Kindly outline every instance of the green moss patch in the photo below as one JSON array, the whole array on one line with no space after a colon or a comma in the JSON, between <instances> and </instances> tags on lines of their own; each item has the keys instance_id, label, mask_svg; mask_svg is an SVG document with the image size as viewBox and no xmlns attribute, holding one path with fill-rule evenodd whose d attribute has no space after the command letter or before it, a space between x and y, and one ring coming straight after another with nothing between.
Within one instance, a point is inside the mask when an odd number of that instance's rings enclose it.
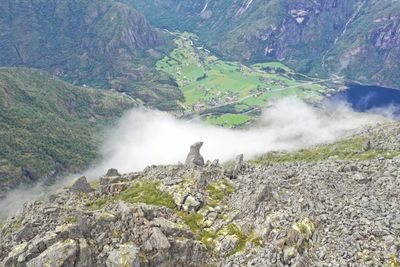
<instances>
[{"instance_id":1,"label":"green moss patch","mask_svg":"<svg viewBox=\"0 0 400 267\"><path fill-rule=\"evenodd\" d=\"M100 188L100 180L96 180L94 181L93 181L89 183L92 188L96 190Z\"/></svg>"},{"instance_id":2,"label":"green moss patch","mask_svg":"<svg viewBox=\"0 0 400 267\"><path fill-rule=\"evenodd\" d=\"M183 219L185 223L194 233L202 235L201 234L202 229L203 231L202 222L204 221L204 217L203 215L199 213L193 212L186 213L182 211L179 211L178 214Z\"/></svg>"},{"instance_id":3,"label":"green moss patch","mask_svg":"<svg viewBox=\"0 0 400 267\"><path fill-rule=\"evenodd\" d=\"M114 198L108 197L100 197L102 198L97 198L97 199L88 203L87 204L88 207L94 210L98 210L103 208L107 204L115 200Z\"/></svg>"},{"instance_id":4,"label":"green moss patch","mask_svg":"<svg viewBox=\"0 0 400 267\"><path fill-rule=\"evenodd\" d=\"M238 242L235 248L227 254L228 257L233 255L239 252L244 251L247 243L250 242L257 246L261 246L262 244L262 240L259 236L258 238L253 232L249 235L245 235L241 229L240 228L240 227L234 224L230 224L226 226L227 234L230 235L234 236L237 238Z\"/></svg>"},{"instance_id":5,"label":"green moss patch","mask_svg":"<svg viewBox=\"0 0 400 267\"><path fill-rule=\"evenodd\" d=\"M69 216L71 217L67 217L65 221L65 223L70 224L76 224L77 222L77 217L75 216Z\"/></svg>"},{"instance_id":6,"label":"green moss patch","mask_svg":"<svg viewBox=\"0 0 400 267\"><path fill-rule=\"evenodd\" d=\"M390 257L390 261L389 266L396 267L400 267L400 262L395 254L392 254Z\"/></svg>"},{"instance_id":7,"label":"green moss patch","mask_svg":"<svg viewBox=\"0 0 400 267\"><path fill-rule=\"evenodd\" d=\"M396 151L371 150L365 151L363 149L363 145L367 139L362 137L356 137L337 142L333 144L325 145L307 149L303 149L293 153L277 152L269 153L251 162L256 163L273 163L288 162L303 161L312 162L325 160L333 157L342 160L366 160L375 158L381 156L390 159L399 155L400 153Z\"/></svg>"},{"instance_id":8,"label":"green moss patch","mask_svg":"<svg viewBox=\"0 0 400 267\"><path fill-rule=\"evenodd\" d=\"M143 181L145 182L136 183L126 190L122 192L118 195L113 197L107 197L99 198L87 204L91 209L97 210L102 208L108 203L120 200L130 203L144 203L150 205L162 206L173 209L177 207L176 206L171 195L158 189L159 182L151 181Z\"/></svg>"},{"instance_id":9,"label":"green moss patch","mask_svg":"<svg viewBox=\"0 0 400 267\"><path fill-rule=\"evenodd\" d=\"M14 224L13 224L12 228L15 232L15 230L19 230L22 226L22 221L19 217L19 220L18 218Z\"/></svg>"},{"instance_id":10,"label":"green moss patch","mask_svg":"<svg viewBox=\"0 0 400 267\"><path fill-rule=\"evenodd\" d=\"M159 182L148 181L148 182L139 183L134 185L121 193L118 197L119 200L125 201L129 203L143 203L151 205L163 206L172 209L174 209L176 206L171 195L165 192L160 191L158 188Z\"/></svg>"},{"instance_id":11,"label":"green moss patch","mask_svg":"<svg viewBox=\"0 0 400 267\"><path fill-rule=\"evenodd\" d=\"M234 192L234 188L232 184L232 183L225 179L224 179L208 185L206 189L206 190L208 194L208 203L211 207L215 207L225 199L225 197Z\"/></svg>"}]
</instances>

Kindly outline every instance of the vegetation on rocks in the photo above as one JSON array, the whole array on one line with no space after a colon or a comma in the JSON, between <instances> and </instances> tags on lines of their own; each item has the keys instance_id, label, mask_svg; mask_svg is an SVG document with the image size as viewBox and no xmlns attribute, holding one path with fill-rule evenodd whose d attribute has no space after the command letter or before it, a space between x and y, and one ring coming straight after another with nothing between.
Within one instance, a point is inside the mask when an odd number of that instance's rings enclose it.
<instances>
[{"instance_id":1,"label":"vegetation on rocks","mask_svg":"<svg viewBox=\"0 0 400 267\"><path fill-rule=\"evenodd\" d=\"M75 181L74 186L61 189L51 196L51 201L37 201L27 204L19 217L12 217L4 222L4 227L0 239L0 260L8 267L18 259L24 259L23 263L42 262L48 259L61 264L90 260L95 266L107 262L117 262L124 254L129 262L137 262L154 266L165 264L175 266L179 264L200 266L209 265L242 265L268 266L283 265L294 266L335 265L341 266L350 263L356 266L397 266L399 254L397 234L400 230L398 201L399 187L396 179L399 175L400 158L376 158L361 160L340 160L330 157L321 160L280 162L280 164L250 164L238 158L235 165L236 174L233 179L227 181L226 176L232 168L204 162L194 165L184 165L150 166L142 172L119 175L117 170L110 171L103 177L99 189L87 189L88 182L81 177ZM357 149L361 144L364 152L379 150L393 152L400 151L398 140L400 129L399 123L389 123L362 130L357 137L350 138ZM357 140L368 136L368 143ZM58 251L69 251L65 255ZM79 189L88 191L83 194Z\"/></svg>"},{"instance_id":2,"label":"vegetation on rocks","mask_svg":"<svg viewBox=\"0 0 400 267\"><path fill-rule=\"evenodd\" d=\"M181 216L184 222L193 232L199 236L202 236L202 234L204 230L202 225L204 220L204 216L201 213L197 212L188 212L178 211L177 215Z\"/></svg>"},{"instance_id":3,"label":"vegetation on rocks","mask_svg":"<svg viewBox=\"0 0 400 267\"><path fill-rule=\"evenodd\" d=\"M364 160L373 159L380 156L389 159L393 158L400 155L399 151L391 151L383 149L372 149L364 150L363 146L369 139L365 137L354 137L331 144L318 146L313 148L301 149L292 153L286 152L271 152L251 162L258 163L275 163L286 162L307 161L311 162L316 161L322 161L330 158L342 160Z\"/></svg>"},{"instance_id":4,"label":"vegetation on rocks","mask_svg":"<svg viewBox=\"0 0 400 267\"><path fill-rule=\"evenodd\" d=\"M232 183L227 180L224 179L217 182L208 185L206 189L206 191L208 194L208 204L212 207L219 205L224 201L226 197L234 192L234 188L232 184Z\"/></svg>"},{"instance_id":5,"label":"vegetation on rocks","mask_svg":"<svg viewBox=\"0 0 400 267\"><path fill-rule=\"evenodd\" d=\"M22 226L22 220L21 218L17 218L17 219L13 225L12 224L12 229L15 230L19 230Z\"/></svg>"},{"instance_id":6,"label":"vegetation on rocks","mask_svg":"<svg viewBox=\"0 0 400 267\"><path fill-rule=\"evenodd\" d=\"M396 267L400 266L400 262L397 257L396 255L391 255L390 260L390 266L392 267Z\"/></svg>"},{"instance_id":7,"label":"vegetation on rocks","mask_svg":"<svg viewBox=\"0 0 400 267\"><path fill-rule=\"evenodd\" d=\"M171 196L167 193L161 191L157 188L159 184L158 182L150 181L145 181L147 182L137 183L121 193L118 197L119 200L125 201L129 203L143 203L151 205L163 206L172 209L174 209L176 206Z\"/></svg>"},{"instance_id":8,"label":"vegetation on rocks","mask_svg":"<svg viewBox=\"0 0 400 267\"><path fill-rule=\"evenodd\" d=\"M102 209L106 204L120 200L125 201L128 203L142 203L150 205L163 206L175 210L176 206L171 196L167 193L160 191L158 187L160 183L155 181L143 181L141 182L136 182L127 189L123 191L119 194L113 197L100 197L94 201L90 201L87 205L89 208L96 210Z\"/></svg>"},{"instance_id":9,"label":"vegetation on rocks","mask_svg":"<svg viewBox=\"0 0 400 267\"><path fill-rule=\"evenodd\" d=\"M261 238L257 237L252 233L249 235L245 235L241 229L237 226L233 224L230 224L226 226L226 230L227 234L233 236L237 238L238 242L235 248L227 254L228 257L233 255L239 252L241 252L245 250L246 243L250 242L253 243L258 246L261 246L262 243Z\"/></svg>"}]
</instances>

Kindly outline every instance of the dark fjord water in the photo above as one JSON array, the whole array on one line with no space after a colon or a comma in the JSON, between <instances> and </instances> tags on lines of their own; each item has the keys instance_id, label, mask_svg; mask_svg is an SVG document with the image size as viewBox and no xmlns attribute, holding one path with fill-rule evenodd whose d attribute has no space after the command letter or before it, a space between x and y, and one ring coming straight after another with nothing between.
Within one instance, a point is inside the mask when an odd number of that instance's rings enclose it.
<instances>
[{"instance_id":1,"label":"dark fjord water","mask_svg":"<svg viewBox=\"0 0 400 267\"><path fill-rule=\"evenodd\" d=\"M368 86L357 84L348 84L348 90L342 91L334 95L330 96L327 100L328 104L337 102L338 101L345 101L349 103L354 110L361 112L367 112L380 113L384 115L394 115L395 119L400 119L400 90L375 86Z\"/></svg>"}]
</instances>

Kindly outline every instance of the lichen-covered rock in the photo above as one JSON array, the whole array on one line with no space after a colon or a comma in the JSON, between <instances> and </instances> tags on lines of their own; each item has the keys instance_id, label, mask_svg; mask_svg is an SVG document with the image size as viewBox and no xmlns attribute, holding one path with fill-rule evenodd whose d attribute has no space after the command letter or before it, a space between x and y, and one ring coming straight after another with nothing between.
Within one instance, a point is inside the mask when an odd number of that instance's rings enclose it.
<instances>
[{"instance_id":1,"label":"lichen-covered rock","mask_svg":"<svg viewBox=\"0 0 400 267\"><path fill-rule=\"evenodd\" d=\"M196 197L192 195L187 195L184 200L182 205L182 209L185 211L198 211L201 207L203 203L203 201L198 197Z\"/></svg>"},{"instance_id":2,"label":"lichen-covered rock","mask_svg":"<svg viewBox=\"0 0 400 267\"><path fill-rule=\"evenodd\" d=\"M22 227L17 233L15 237L16 242L20 242L24 240L28 240L34 236L35 235L33 227L31 223L27 223L26 225L22 226Z\"/></svg>"},{"instance_id":3,"label":"lichen-covered rock","mask_svg":"<svg viewBox=\"0 0 400 267\"><path fill-rule=\"evenodd\" d=\"M140 265L139 248L132 244L125 244L120 247L120 248L112 250L109 254L109 255L106 262L106 266L109 267L140 267Z\"/></svg>"},{"instance_id":4,"label":"lichen-covered rock","mask_svg":"<svg viewBox=\"0 0 400 267\"><path fill-rule=\"evenodd\" d=\"M145 250L150 251L154 249L158 251L161 250L166 250L170 248L171 246L167 238L159 228L153 228L152 231L153 232L149 239L145 242L144 247Z\"/></svg>"},{"instance_id":5,"label":"lichen-covered rock","mask_svg":"<svg viewBox=\"0 0 400 267\"><path fill-rule=\"evenodd\" d=\"M127 188L127 187L126 183L127 179L124 179L117 169L112 168L107 171L106 175L100 178L100 190L102 193L106 193L117 194L121 192Z\"/></svg>"},{"instance_id":6,"label":"lichen-covered rock","mask_svg":"<svg viewBox=\"0 0 400 267\"><path fill-rule=\"evenodd\" d=\"M79 256L78 260L76 264L77 267L90 267L94 265L94 259L93 261L94 256L92 250L92 249L86 240L86 239L81 238L80 240L79 238Z\"/></svg>"},{"instance_id":7,"label":"lichen-covered rock","mask_svg":"<svg viewBox=\"0 0 400 267\"><path fill-rule=\"evenodd\" d=\"M18 260L19 256L25 252L26 252L28 248L28 244L26 243L21 243L23 244L16 245L4 260L3 263L5 267L8 267L17 266L21 263Z\"/></svg>"},{"instance_id":8,"label":"lichen-covered rock","mask_svg":"<svg viewBox=\"0 0 400 267\"><path fill-rule=\"evenodd\" d=\"M244 158L243 154L241 154L236 157L236 159L235 164L232 176L233 179L238 178L236 177L240 174L239 173L243 167L244 163L243 158L244 160Z\"/></svg>"},{"instance_id":9,"label":"lichen-covered rock","mask_svg":"<svg viewBox=\"0 0 400 267\"><path fill-rule=\"evenodd\" d=\"M77 259L79 249L78 242L74 240L68 239L67 240L58 242L47 249L43 252L37 257L33 259L26 263L26 267L31 267L52 266L56 267L67 266L74 266Z\"/></svg>"}]
</instances>

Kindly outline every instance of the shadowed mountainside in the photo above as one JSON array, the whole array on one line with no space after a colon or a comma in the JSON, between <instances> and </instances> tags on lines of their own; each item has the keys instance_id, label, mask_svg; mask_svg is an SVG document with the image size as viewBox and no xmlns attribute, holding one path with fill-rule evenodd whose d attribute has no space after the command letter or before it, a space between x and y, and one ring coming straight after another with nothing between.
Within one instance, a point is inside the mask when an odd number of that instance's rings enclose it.
<instances>
[{"instance_id":1,"label":"shadowed mountainside","mask_svg":"<svg viewBox=\"0 0 400 267\"><path fill-rule=\"evenodd\" d=\"M177 106L175 101L182 99L181 93L169 77L155 70L153 66L155 62L169 47L168 38L160 31L151 27L144 17L134 9L125 5L111 0L101 1L53 1L37 0L31 1L25 0L11 1L1 0L0 5L0 66L19 66L43 69L67 81L81 85L86 84L93 87L123 91L136 98L162 109L169 109Z\"/></svg>"},{"instance_id":2,"label":"shadowed mountainside","mask_svg":"<svg viewBox=\"0 0 400 267\"><path fill-rule=\"evenodd\" d=\"M174 0L161 1L153 0L121 0L142 12L154 25L172 30L178 29L195 32L214 50L226 57L247 61L263 61L273 59L281 60L298 71L309 74L325 76L335 74L344 76L348 79L400 88L399 68L396 62L400 55L399 45L400 37L399 18L400 2L388 0L375 0L371 1L359 0L319 0L315 1L297 0L293 1L285 0L218 0L214 1Z\"/></svg>"},{"instance_id":3,"label":"shadowed mountainside","mask_svg":"<svg viewBox=\"0 0 400 267\"><path fill-rule=\"evenodd\" d=\"M87 88L73 86L42 71L17 68L0 68L0 192L9 190L22 182L31 183L43 177L51 178L66 171L72 172L81 170L89 165L97 156L97 150L100 138L99 132L102 127L121 115L123 111L138 104L130 98L120 93L103 91Z\"/></svg>"}]
</instances>

